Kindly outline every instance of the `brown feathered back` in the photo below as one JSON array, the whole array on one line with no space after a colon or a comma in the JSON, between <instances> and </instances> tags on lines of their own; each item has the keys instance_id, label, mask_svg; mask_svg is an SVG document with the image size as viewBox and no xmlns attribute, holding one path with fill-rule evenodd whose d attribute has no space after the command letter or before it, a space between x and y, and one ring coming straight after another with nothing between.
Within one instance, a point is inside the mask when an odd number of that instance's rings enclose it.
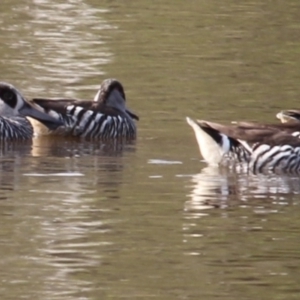
<instances>
[{"instance_id":1,"label":"brown feathered back","mask_svg":"<svg viewBox=\"0 0 300 300\"><path fill-rule=\"evenodd\" d=\"M223 125L218 123L203 121L197 121L202 126L208 126L215 129L224 134L232 138L245 141L250 144L259 143L263 144L267 144L271 146L276 145L283 145L300 146L300 139L292 135L293 133L300 132L300 124L295 123L273 124L263 124L247 122L240 122L233 125Z\"/></svg>"}]
</instances>

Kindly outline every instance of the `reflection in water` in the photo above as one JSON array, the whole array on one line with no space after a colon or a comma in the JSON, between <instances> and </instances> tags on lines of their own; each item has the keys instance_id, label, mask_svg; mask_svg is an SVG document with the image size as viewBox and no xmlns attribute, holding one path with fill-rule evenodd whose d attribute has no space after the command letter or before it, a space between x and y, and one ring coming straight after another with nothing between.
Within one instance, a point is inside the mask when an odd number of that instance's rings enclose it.
<instances>
[{"instance_id":1,"label":"reflection in water","mask_svg":"<svg viewBox=\"0 0 300 300\"><path fill-rule=\"evenodd\" d=\"M46 199L37 227L39 242L39 263L44 267L50 267L53 271L45 275L44 293L50 296L61 297L65 295L84 297L93 287L94 281L90 275L82 276L86 274L95 274L105 262L106 249L113 244L107 234L112 231L114 224L120 222L112 217L114 210L110 205L102 205L108 201L112 201L112 205L120 199L120 191L123 180L123 171L124 167L123 154L135 150L133 144L123 143L117 141L105 142L93 142L75 139L70 139L41 137L33 140L32 155L32 172L25 175L31 187L37 187L30 190L33 195L41 200ZM37 169L41 174L50 173L48 180L38 176ZM50 175L53 172L62 172L61 176Z\"/></svg>"},{"instance_id":2,"label":"reflection in water","mask_svg":"<svg viewBox=\"0 0 300 300\"><path fill-rule=\"evenodd\" d=\"M298 240L294 238L297 234L299 226L297 217L299 213L299 198L292 195L300 193L300 178L296 177L269 175L262 175L256 176L242 171L214 168L205 168L198 174L191 177L192 189L185 204L183 231L183 244L185 248L184 254L198 264L197 266L203 270L202 277L207 278L209 283L223 283L214 285L218 289L226 282L230 295L229 299L243 299L244 290L238 290L243 285L250 296L253 289L265 294L265 289L260 287L272 286L276 289L275 285L288 286L294 283L294 269L290 267L285 258L293 256L295 261L299 260L298 252L294 248ZM224 209L212 209L216 207L221 207ZM298 294L298 288L295 293Z\"/></svg>"},{"instance_id":3,"label":"reflection in water","mask_svg":"<svg viewBox=\"0 0 300 300\"><path fill-rule=\"evenodd\" d=\"M104 71L129 83L128 95L143 115L136 151L131 156L131 144L120 151L107 151L96 145L57 140L56 148L52 141L34 142L31 153L18 158L20 168L10 162L1 180L14 181L14 190L4 191L9 201L0 201L1 270L0 277L0 291L3 299L149 299L256 299L259 294L263 299L296 298L299 294L299 206L291 193L297 190L297 182L270 176L260 177L224 172L204 171L192 178L175 179L173 174L189 174L196 164L185 161L196 153L183 119L186 115L199 117L210 116L218 122L242 119L271 121L275 112L284 107L296 107L299 100L299 1L225 1L190 1L188 6L184 1L109 1L83 0L0 0L0 66L2 79L15 84L28 97L39 95L93 98ZM189 243L182 243L182 203L186 199L185 221L191 230L186 232ZM166 162L172 161L184 162L176 165L159 165L163 161L146 163L153 157L160 157ZM257 215L252 207L265 211L268 206L281 212ZM188 181L188 199L184 198L187 192L180 180ZM159 170L160 180L148 179ZM294 201L295 205L272 204L280 201L284 204ZM201 209L220 206L225 209Z\"/></svg>"},{"instance_id":4,"label":"reflection in water","mask_svg":"<svg viewBox=\"0 0 300 300\"><path fill-rule=\"evenodd\" d=\"M225 205L228 197L230 193L228 178L221 173L220 172L219 168L207 167L203 168L201 173L192 176L193 189L191 194L189 195L191 199L185 202L185 211L190 212L189 217L199 217L203 215L202 210L214 207L219 202Z\"/></svg>"},{"instance_id":5,"label":"reflection in water","mask_svg":"<svg viewBox=\"0 0 300 300\"><path fill-rule=\"evenodd\" d=\"M57 296L75 295L77 294L82 296L92 289L93 282L75 275L80 274L95 273L103 262L103 252L111 243L105 234L111 230L111 224L115 221L105 219L103 215L103 210L99 209L92 197L95 197L95 191L78 190L79 185L76 190L72 191L64 189L63 191L57 191L52 198L51 204L45 205L43 213L39 223L39 234L37 235L40 241L39 246L39 262L45 269L48 265L53 271L48 273L43 280L49 284L44 284L44 293L50 297ZM40 190L36 190L37 196L44 193Z\"/></svg>"},{"instance_id":6,"label":"reflection in water","mask_svg":"<svg viewBox=\"0 0 300 300\"><path fill-rule=\"evenodd\" d=\"M35 50L36 54L42 59L42 65L40 60L34 67L37 72L41 69L46 70L49 77L45 78L40 78L40 81L49 81L49 79L60 83L63 82L68 85L77 83L85 77L90 77L99 78L99 75L103 75L103 71L101 71L101 65L106 64L110 61L111 54L107 52L105 48L99 52L99 46L105 43L101 31L114 28L98 15L107 12L107 10L93 8L82 1L69 1L61 3L53 3L53 1L38 0L34 0L35 5L33 10L30 13L33 18L31 24L37 47ZM69 93L68 96L74 96L74 94ZM75 85L71 88L74 92ZM43 45L41 48L37 45Z\"/></svg>"},{"instance_id":7,"label":"reflection in water","mask_svg":"<svg viewBox=\"0 0 300 300\"><path fill-rule=\"evenodd\" d=\"M59 96L76 97L77 90L96 90L101 82L100 76L104 74L103 66L111 61L112 55L106 45L105 32L117 28L108 23L102 16L108 11L105 9L92 7L82 0L75 2L71 0L65 1L33 0L35 1L19 2L14 5L12 10L7 9L0 11L2 42L3 40L0 63L2 68L9 70L8 74L15 70L13 81L7 79L21 88L26 96L29 92L37 94L45 94L45 86L51 86L51 90L46 92L47 96ZM79 84L84 80L88 80L89 84L84 87ZM19 19L23 22L10 22ZM15 82L18 76L19 81ZM66 88L62 89L63 84ZM9 60L6 59L9 54Z\"/></svg>"},{"instance_id":8,"label":"reflection in water","mask_svg":"<svg viewBox=\"0 0 300 300\"><path fill-rule=\"evenodd\" d=\"M114 139L105 141L91 141L83 139L69 137L51 136L40 136L33 139L33 144L31 154L35 157L45 157L49 156L62 157L79 157L88 155L97 157L100 156L109 156L113 157L122 156L123 151L135 151L135 141L131 141L119 140Z\"/></svg>"},{"instance_id":9,"label":"reflection in water","mask_svg":"<svg viewBox=\"0 0 300 300\"><path fill-rule=\"evenodd\" d=\"M135 151L134 144L119 143L115 141L111 143L95 143L71 139L49 139L45 137L41 139L37 138L27 145L15 144L3 144L0 162L1 173L0 180L1 199L8 199L10 207L16 198L16 207L22 204L23 210L19 210L15 218L11 217L12 226L10 230L18 227L18 219L21 218L22 228L32 228L31 239L23 243L32 248L23 261L35 262L39 266L31 273L31 277L34 282L42 281L36 292L52 299L63 299L63 297L85 297L94 287L93 276L105 262L108 248L113 245L108 234L120 220L114 217L116 201L120 201L124 166L124 152L129 153ZM6 277L9 282L11 275L13 279L24 276L12 273ZM13 239L20 240L19 234L14 232ZM17 209L13 206L9 210L9 214ZM16 190L12 198L11 190ZM11 239L6 243L11 246Z\"/></svg>"},{"instance_id":10,"label":"reflection in water","mask_svg":"<svg viewBox=\"0 0 300 300\"><path fill-rule=\"evenodd\" d=\"M22 165L23 165L27 155L29 155L31 150L32 141L0 141L0 187L1 193L0 200L7 199L7 194L3 191L15 190L19 187Z\"/></svg>"},{"instance_id":11,"label":"reflection in water","mask_svg":"<svg viewBox=\"0 0 300 300\"><path fill-rule=\"evenodd\" d=\"M206 167L199 174L193 175L191 180L193 189L189 197L192 199L185 201L185 210L187 213L187 218L198 218L204 215L203 210L215 207L226 207L232 205L233 202L237 202L240 206L246 202L255 199L264 199L276 201L286 201L291 194L300 194L300 177L279 176L274 174L262 175L256 175L242 171L231 170L215 167Z\"/></svg>"},{"instance_id":12,"label":"reflection in water","mask_svg":"<svg viewBox=\"0 0 300 300\"><path fill-rule=\"evenodd\" d=\"M135 141L130 142L114 140L104 142L100 141L95 142L77 139L68 139L61 137L38 137L33 139L32 156L42 158L37 160L33 160L33 165L36 170L54 170L49 173L64 173L69 172L71 177L74 174L83 174L89 178L89 182L93 187L98 186L108 186L112 187L118 185L122 182L122 177L123 163L122 158L124 152L130 153L135 151ZM47 158L55 156L55 160L59 161L59 165ZM80 187L74 186L73 189L76 190ZM80 183L83 180L78 179Z\"/></svg>"},{"instance_id":13,"label":"reflection in water","mask_svg":"<svg viewBox=\"0 0 300 300\"><path fill-rule=\"evenodd\" d=\"M31 177L30 185L34 187L35 180L37 188L31 190L32 194L41 200L47 200L41 208L42 212L37 225L37 234L39 249L39 262L44 268L51 267L52 271L47 273L43 279L48 284L44 284L44 294L51 296L77 295L84 296L92 288L94 283L90 275L85 278L84 274L95 274L100 267L105 261L106 248L112 244L108 235L117 221L110 215L114 212L111 208L102 206L107 200L115 201L120 198L119 185L122 181L121 173L123 168L121 161L117 163L115 159L103 164L103 159L96 160L91 157L91 161L86 156L83 163L77 162L78 158L67 159L62 169L79 169L85 176L65 176L58 179L51 189L48 181L41 185L38 177Z\"/></svg>"}]
</instances>

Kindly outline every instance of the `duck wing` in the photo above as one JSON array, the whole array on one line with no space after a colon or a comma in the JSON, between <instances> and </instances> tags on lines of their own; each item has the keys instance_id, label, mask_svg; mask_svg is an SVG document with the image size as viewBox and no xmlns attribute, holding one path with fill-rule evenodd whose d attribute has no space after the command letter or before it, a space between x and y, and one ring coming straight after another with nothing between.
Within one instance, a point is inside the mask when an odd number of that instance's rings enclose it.
<instances>
[{"instance_id":1,"label":"duck wing","mask_svg":"<svg viewBox=\"0 0 300 300\"><path fill-rule=\"evenodd\" d=\"M273 144L294 143L300 141L300 139L297 140L298 132L300 132L300 124L291 124L287 123L281 124L263 124L248 122L240 122L233 125L225 125L217 123L204 121L197 121L203 126L208 126L234 139L239 140L245 141L250 144L259 143Z\"/></svg>"},{"instance_id":2,"label":"duck wing","mask_svg":"<svg viewBox=\"0 0 300 300\"><path fill-rule=\"evenodd\" d=\"M46 112L48 112L52 110L58 113L63 114L67 113L67 109L69 106L73 106L73 105L81 107L87 110L92 109L93 105L97 104L96 103L88 100L75 99L69 98L32 98L31 103L35 104L41 107Z\"/></svg>"}]
</instances>

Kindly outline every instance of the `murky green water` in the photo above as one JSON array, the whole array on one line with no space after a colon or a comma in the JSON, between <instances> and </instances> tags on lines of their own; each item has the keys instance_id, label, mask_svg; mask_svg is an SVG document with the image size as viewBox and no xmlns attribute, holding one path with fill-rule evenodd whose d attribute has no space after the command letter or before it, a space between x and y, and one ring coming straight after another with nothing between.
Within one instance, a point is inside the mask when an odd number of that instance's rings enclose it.
<instances>
[{"instance_id":1,"label":"murky green water","mask_svg":"<svg viewBox=\"0 0 300 300\"><path fill-rule=\"evenodd\" d=\"M300 257L299 244L300 216L300 178L256 175L209 168L201 161L193 132L185 121L185 116L225 122L238 119L275 121L274 114L282 108L299 108L300 88L300 3L296 1L242 1L119 1L1 0L0 5L0 80L12 83L27 96L59 96L92 98L103 78L116 77L124 84L129 107L140 116L137 142L127 145L107 144L40 138L36 138L30 143L2 145L0 151L0 299L156 299L299 299Z\"/></svg>"}]
</instances>

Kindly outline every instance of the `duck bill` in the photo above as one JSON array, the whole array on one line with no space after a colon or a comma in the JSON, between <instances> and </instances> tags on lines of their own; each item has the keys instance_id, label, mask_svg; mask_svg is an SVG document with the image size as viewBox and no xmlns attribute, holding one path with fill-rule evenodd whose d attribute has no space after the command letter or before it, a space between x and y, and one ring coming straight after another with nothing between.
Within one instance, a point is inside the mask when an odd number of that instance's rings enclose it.
<instances>
[{"instance_id":1,"label":"duck bill","mask_svg":"<svg viewBox=\"0 0 300 300\"><path fill-rule=\"evenodd\" d=\"M37 120L46 126L48 129L53 130L57 129L58 127L63 125L63 123L59 120L37 109L29 104L26 103L19 111L22 115L33 118Z\"/></svg>"},{"instance_id":2,"label":"duck bill","mask_svg":"<svg viewBox=\"0 0 300 300\"><path fill-rule=\"evenodd\" d=\"M130 111L131 110L126 109L126 113L133 119L139 120L139 117L135 114Z\"/></svg>"},{"instance_id":3,"label":"duck bill","mask_svg":"<svg viewBox=\"0 0 300 300\"><path fill-rule=\"evenodd\" d=\"M123 96L118 90L114 89L106 100L107 105L111 107L116 108L121 111L124 112L124 111L133 119L139 120L139 117L135 114L125 107L125 99ZM96 98L98 96L99 96L100 91L99 90L97 94L95 97L94 102Z\"/></svg>"}]
</instances>

